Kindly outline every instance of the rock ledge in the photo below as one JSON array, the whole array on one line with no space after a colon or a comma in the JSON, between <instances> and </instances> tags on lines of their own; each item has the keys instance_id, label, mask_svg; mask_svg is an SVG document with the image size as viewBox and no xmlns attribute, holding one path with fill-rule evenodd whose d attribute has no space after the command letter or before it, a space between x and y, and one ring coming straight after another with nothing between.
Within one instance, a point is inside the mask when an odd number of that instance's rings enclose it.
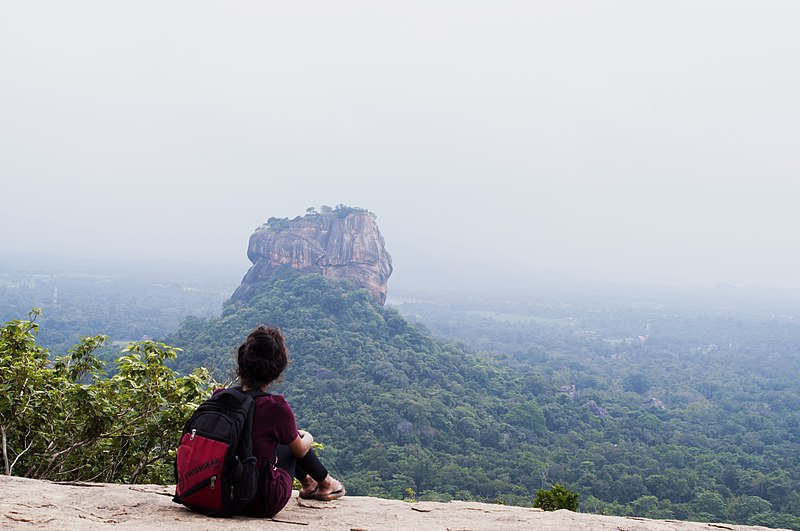
<instances>
[{"instance_id":1,"label":"rock ledge","mask_svg":"<svg viewBox=\"0 0 800 531\"><path fill-rule=\"evenodd\" d=\"M194 513L170 501L174 488L165 486L80 483L62 484L0 475L0 529L48 529L71 530L100 529L134 529L163 530L188 529L294 531L323 529L339 531L394 530L466 530L615 531L754 531L767 529L762 527L651 520L637 518L602 516L565 511L543 512L533 509L468 502L437 503L433 502L406 503L401 501L349 496L330 503L301 500L295 495L284 510L273 519L258 519L239 517L228 519L212 519Z\"/></svg>"}]
</instances>

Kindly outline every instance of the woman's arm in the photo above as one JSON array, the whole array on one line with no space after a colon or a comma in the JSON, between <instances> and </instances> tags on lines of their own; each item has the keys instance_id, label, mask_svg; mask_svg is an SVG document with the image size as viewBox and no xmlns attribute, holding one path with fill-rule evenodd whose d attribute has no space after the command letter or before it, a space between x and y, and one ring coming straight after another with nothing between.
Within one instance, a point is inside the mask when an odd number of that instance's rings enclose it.
<instances>
[{"instance_id":1,"label":"woman's arm","mask_svg":"<svg viewBox=\"0 0 800 531\"><path fill-rule=\"evenodd\" d=\"M298 430L299 436L288 445L292 455L298 458L301 458L305 456L311 448L313 441L313 436L309 433L303 430Z\"/></svg>"}]
</instances>

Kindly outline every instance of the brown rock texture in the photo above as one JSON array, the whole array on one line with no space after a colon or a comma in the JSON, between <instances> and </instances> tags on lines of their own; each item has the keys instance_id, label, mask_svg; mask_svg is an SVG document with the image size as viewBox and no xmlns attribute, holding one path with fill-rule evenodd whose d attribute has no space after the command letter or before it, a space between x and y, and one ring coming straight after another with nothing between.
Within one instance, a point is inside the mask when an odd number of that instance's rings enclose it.
<instances>
[{"instance_id":1,"label":"brown rock texture","mask_svg":"<svg viewBox=\"0 0 800 531\"><path fill-rule=\"evenodd\" d=\"M85 531L91 529L174 531L180 530L249 531L289 531L312 530L347 531L367 530L498 531L768 531L764 527L724 524L684 522L672 520L651 520L633 517L600 516L563 510L548 512L529 508L456 501L446 503L426 502L410 503L394 500L347 496L333 502L302 501L295 493L285 508L272 519L258 519L239 516L230 519L208 518L171 502L174 486L77 483L61 484L0 475L0 529L26 530L41 529Z\"/></svg>"},{"instance_id":2,"label":"brown rock texture","mask_svg":"<svg viewBox=\"0 0 800 531\"><path fill-rule=\"evenodd\" d=\"M255 231L250 238L248 248L248 257L253 264L232 296L232 300L246 300L253 295L255 284L271 278L280 267L287 266L304 273L317 273L328 279L346 279L367 290L375 301L382 305L386 300L388 279L392 272L391 258L385 247L385 243L372 214L365 210L346 207L340 207L325 213L313 213L291 220L270 218L269 222Z\"/></svg>"}]
</instances>

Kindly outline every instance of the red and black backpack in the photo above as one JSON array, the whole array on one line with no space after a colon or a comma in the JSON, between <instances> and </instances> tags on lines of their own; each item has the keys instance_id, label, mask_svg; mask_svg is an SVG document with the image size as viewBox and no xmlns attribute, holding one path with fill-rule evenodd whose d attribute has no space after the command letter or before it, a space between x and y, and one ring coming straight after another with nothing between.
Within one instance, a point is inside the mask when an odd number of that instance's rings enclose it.
<instances>
[{"instance_id":1,"label":"red and black backpack","mask_svg":"<svg viewBox=\"0 0 800 531\"><path fill-rule=\"evenodd\" d=\"M259 473L256 460L252 453L252 430L254 397L267 395L259 390L243 391L239 388L230 388L217 392L198 407L185 425L175 461L176 492L173 501L207 515L228 517L240 512L255 496L258 486Z\"/></svg>"}]
</instances>

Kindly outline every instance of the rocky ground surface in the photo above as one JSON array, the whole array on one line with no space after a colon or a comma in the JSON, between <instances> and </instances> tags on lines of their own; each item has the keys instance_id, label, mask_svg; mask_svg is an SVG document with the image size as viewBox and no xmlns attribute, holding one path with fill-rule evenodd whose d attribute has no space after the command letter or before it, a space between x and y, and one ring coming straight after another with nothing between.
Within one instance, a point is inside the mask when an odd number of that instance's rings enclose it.
<instances>
[{"instance_id":1,"label":"rocky ground surface","mask_svg":"<svg viewBox=\"0 0 800 531\"><path fill-rule=\"evenodd\" d=\"M239 517L228 519L214 519L195 514L171 501L172 488L163 486L80 483L54 483L0 475L0 529L48 529L71 530L100 529L197 530L254 530L295 531L323 529L352 531L381 530L529 530L552 531L570 530L603 531L753 531L767 528L713 523L701 523L592 515L567 511L545 512L535 509L468 502L437 503L433 502L406 503L402 501L350 496L331 502L299 500L296 494L283 511L273 519L258 519Z\"/></svg>"}]
</instances>

